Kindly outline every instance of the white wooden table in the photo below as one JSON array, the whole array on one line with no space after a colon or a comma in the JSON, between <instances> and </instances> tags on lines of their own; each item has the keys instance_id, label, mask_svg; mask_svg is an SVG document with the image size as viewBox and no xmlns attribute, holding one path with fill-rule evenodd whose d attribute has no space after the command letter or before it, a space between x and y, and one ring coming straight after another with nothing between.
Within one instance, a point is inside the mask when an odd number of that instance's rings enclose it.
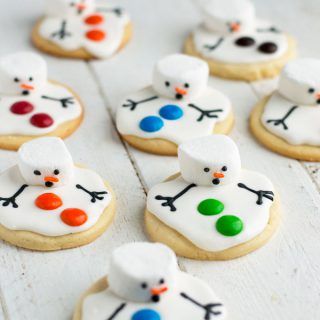
<instances>
[{"instance_id":1,"label":"white wooden table","mask_svg":"<svg viewBox=\"0 0 320 320\"><path fill-rule=\"evenodd\" d=\"M112 184L117 195L117 216L114 224L103 236L90 245L76 249L51 253L30 252L0 242L0 319L21 320L51 320L70 319L74 305L80 294L94 281L107 273L108 259L113 248L129 241L146 240L142 222L147 189L178 170L177 159L148 155L130 148L120 140L114 126L114 114L117 103L123 95L147 85L151 78L151 69L156 60L166 54L180 51L185 37L201 19L191 0L123 0L118 3L130 11L134 25L134 38L128 47L111 60L88 63L80 61L63 60L45 56L49 66L50 77L70 85L81 95L86 107L85 121L79 130L66 141L76 162L84 163L98 172ZM259 145L249 133L247 120L251 109L260 98L273 89L276 81L265 81L258 83L230 82L212 78L210 83L227 94L232 100L236 115L236 126L231 135L239 145L244 166L264 173L272 179L281 196L283 212L281 228L276 236L263 248L243 258L225 262L201 262L179 259L181 268L206 280L225 302L230 314L229 319L257 319L311 320L320 318L320 195L320 165L290 160L270 152ZM301 55L319 57L320 47L320 0L256 0L257 10L260 16L271 19L297 37ZM20 50L32 49L29 40L32 25L42 12L44 0L1 0L0 21L0 55ZM0 151L0 168L3 169L14 163L16 155L12 152Z\"/></svg>"}]
</instances>

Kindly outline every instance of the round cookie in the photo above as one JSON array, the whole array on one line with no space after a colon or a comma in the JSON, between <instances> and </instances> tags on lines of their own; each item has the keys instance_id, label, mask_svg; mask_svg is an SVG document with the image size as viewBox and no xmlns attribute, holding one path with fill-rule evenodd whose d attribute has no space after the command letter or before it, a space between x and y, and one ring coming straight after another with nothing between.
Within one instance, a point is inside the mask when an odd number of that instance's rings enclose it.
<instances>
[{"instance_id":1,"label":"round cookie","mask_svg":"<svg viewBox=\"0 0 320 320\"><path fill-rule=\"evenodd\" d=\"M209 72L207 64L199 59L181 54L175 54L164 57L157 62L154 68L152 85L126 97L117 110L117 128L124 140L133 146L143 151L163 155L177 155L177 146L185 141L198 137L210 135L214 133L228 134L233 127L234 119L230 99L217 90L208 86L208 80Z\"/></svg>"},{"instance_id":2,"label":"round cookie","mask_svg":"<svg viewBox=\"0 0 320 320\"><path fill-rule=\"evenodd\" d=\"M0 148L12 150L17 150L23 143L35 138L43 136L56 136L64 138L70 135L78 128L82 121L84 110L79 98L70 88L57 82L47 80L47 69L46 62L39 56L30 52L20 52L0 58L0 116L2 120L0 127Z\"/></svg>"},{"instance_id":3,"label":"round cookie","mask_svg":"<svg viewBox=\"0 0 320 320\"><path fill-rule=\"evenodd\" d=\"M204 59L209 65L211 74L224 78L237 80L252 81L268 78L272 78L278 75L287 61L295 57L296 49L295 40L289 35L281 31L272 24L268 22L259 20L255 17L255 11L252 3L248 0L229 0L222 2L218 0L210 0L200 2L200 7L204 17L204 21L186 40L184 48L185 53Z\"/></svg>"},{"instance_id":4,"label":"round cookie","mask_svg":"<svg viewBox=\"0 0 320 320\"><path fill-rule=\"evenodd\" d=\"M50 251L77 247L92 242L106 230L112 221L115 213L115 196L109 184L105 182L93 171L74 165L71 156L60 138L52 137L45 137L32 140L22 145L18 152L18 164L0 174L0 238L14 245L28 249L42 251Z\"/></svg>"},{"instance_id":5,"label":"round cookie","mask_svg":"<svg viewBox=\"0 0 320 320\"><path fill-rule=\"evenodd\" d=\"M139 242L126 244L116 249L112 254L108 279L105 276L88 289L82 296L75 309L73 320L86 320L115 319L119 320L172 319L172 314L182 319L187 319L191 318L195 320L210 319L224 319L226 315L225 307L210 288L202 281L183 272L178 269L176 258L173 252L164 245Z\"/></svg>"},{"instance_id":6,"label":"round cookie","mask_svg":"<svg viewBox=\"0 0 320 320\"><path fill-rule=\"evenodd\" d=\"M307 58L291 61L283 70L280 77L278 89L270 96L266 97L260 101L251 113L250 122L250 128L255 137L264 145L273 151L291 158L307 161L320 161L320 139L318 121L320 114L320 60Z\"/></svg>"},{"instance_id":7,"label":"round cookie","mask_svg":"<svg viewBox=\"0 0 320 320\"><path fill-rule=\"evenodd\" d=\"M132 34L132 25L129 17L123 9L118 7L106 6L97 6L94 0L47 0L46 11L44 17L40 18L33 28L31 39L34 45L40 50L49 54L59 57L89 60L94 59L103 59L108 58L120 51L130 41Z\"/></svg>"},{"instance_id":8,"label":"round cookie","mask_svg":"<svg viewBox=\"0 0 320 320\"><path fill-rule=\"evenodd\" d=\"M166 244L174 250L177 255L193 259L204 260L226 260L236 258L252 252L266 243L276 230L280 220L279 203L278 196L274 194L273 184L264 176L255 172L242 169L238 150L232 140L226 136L220 135L196 139L180 145L178 155L181 173L171 177L166 181L155 186L148 192L145 220L146 231L152 240Z\"/></svg>"}]
</instances>

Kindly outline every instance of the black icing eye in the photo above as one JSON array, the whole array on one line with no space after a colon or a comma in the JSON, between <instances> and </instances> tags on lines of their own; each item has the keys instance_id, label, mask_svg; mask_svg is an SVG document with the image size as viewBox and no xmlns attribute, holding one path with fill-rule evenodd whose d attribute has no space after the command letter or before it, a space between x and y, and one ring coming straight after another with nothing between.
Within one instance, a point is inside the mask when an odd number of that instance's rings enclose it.
<instances>
[{"instance_id":1,"label":"black icing eye","mask_svg":"<svg viewBox=\"0 0 320 320\"><path fill-rule=\"evenodd\" d=\"M57 169L55 169L54 172L55 175L57 175L61 172Z\"/></svg>"},{"instance_id":2,"label":"black icing eye","mask_svg":"<svg viewBox=\"0 0 320 320\"><path fill-rule=\"evenodd\" d=\"M208 167L204 168L204 172L209 172L210 170L210 168L206 168Z\"/></svg>"},{"instance_id":3,"label":"black icing eye","mask_svg":"<svg viewBox=\"0 0 320 320\"><path fill-rule=\"evenodd\" d=\"M144 290L145 289L148 287L147 282L146 284L145 282L141 284L141 286Z\"/></svg>"},{"instance_id":4,"label":"black icing eye","mask_svg":"<svg viewBox=\"0 0 320 320\"><path fill-rule=\"evenodd\" d=\"M33 81L33 77L29 77L29 81Z\"/></svg>"},{"instance_id":5,"label":"black icing eye","mask_svg":"<svg viewBox=\"0 0 320 320\"><path fill-rule=\"evenodd\" d=\"M225 172L226 170L227 172L227 166L223 166L221 170Z\"/></svg>"},{"instance_id":6,"label":"black icing eye","mask_svg":"<svg viewBox=\"0 0 320 320\"><path fill-rule=\"evenodd\" d=\"M187 83L185 83L184 86L185 88L189 88L191 86Z\"/></svg>"},{"instance_id":7,"label":"black icing eye","mask_svg":"<svg viewBox=\"0 0 320 320\"><path fill-rule=\"evenodd\" d=\"M37 175L41 175L41 172L38 170L34 170L34 174Z\"/></svg>"},{"instance_id":8,"label":"black icing eye","mask_svg":"<svg viewBox=\"0 0 320 320\"><path fill-rule=\"evenodd\" d=\"M166 87L169 87L170 86L170 82L168 81L166 81L165 84Z\"/></svg>"},{"instance_id":9,"label":"black icing eye","mask_svg":"<svg viewBox=\"0 0 320 320\"><path fill-rule=\"evenodd\" d=\"M14 82L19 82L20 81L19 78L15 77L17 78L14 78Z\"/></svg>"},{"instance_id":10,"label":"black icing eye","mask_svg":"<svg viewBox=\"0 0 320 320\"><path fill-rule=\"evenodd\" d=\"M164 284L165 282L166 281L162 278L161 280L160 278L159 284Z\"/></svg>"},{"instance_id":11,"label":"black icing eye","mask_svg":"<svg viewBox=\"0 0 320 320\"><path fill-rule=\"evenodd\" d=\"M315 92L315 89L313 88L311 88L307 91L311 94Z\"/></svg>"}]
</instances>

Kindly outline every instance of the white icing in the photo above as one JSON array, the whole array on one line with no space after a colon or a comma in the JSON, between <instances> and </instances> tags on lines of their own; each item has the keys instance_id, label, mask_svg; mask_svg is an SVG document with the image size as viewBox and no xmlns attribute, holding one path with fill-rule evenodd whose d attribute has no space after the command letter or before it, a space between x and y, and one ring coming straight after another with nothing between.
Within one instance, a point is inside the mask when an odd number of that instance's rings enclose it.
<instances>
[{"instance_id":1,"label":"white icing","mask_svg":"<svg viewBox=\"0 0 320 320\"><path fill-rule=\"evenodd\" d=\"M108 319L123 302L127 303L123 310L117 314L115 320L131 320L133 315L138 311L144 309L151 309L159 313L163 320L191 319L194 320L203 320L205 315L205 310L197 306L179 295L182 292L204 305L212 303L223 303L206 283L194 277L179 271L176 278L176 286L170 290L163 294L159 303L139 303L129 302L122 299L113 294L111 290L107 289L98 293L87 296L84 300L82 310L82 320L103 320ZM212 309L216 312L220 310L221 314L214 316L214 319L223 320L227 314L224 305Z\"/></svg>"},{"instance_id":2,"label":"white icing","mask_svg":"<svg viewBox=\"0 0 320 320\"><path fill-rule=\"evenodd\" d=\"M152 97L157 95L153 88L148 87L129 96L122 102L117 111L117 127L120 133L124 135L132 135L148 139L159 138L168 140L178 144L196 137L206 136L212 134L214 127L216 123L224 121L231 112L231 102L224 94L212 88L208 87L202 95L189 101L184 99L182 100L170 99L163 97L138 105L132 112L129 107L123 107L123 105L128 103L127 99L138 101ZM164 125L160 131L154 132L146 132L140 129L139 124L142 119L148 116L159 116L159 111L162 106L174 104L182 108L184 114L183 117L177 120L167 120L163 119ZM205 110L222 109L222 112L212 113L218 115L218 118L212 118L204 117L202 121L197 121L201 115L200 112L188 106L191 103Z\"/></svg>"},{"instance_id":3,"label":"white icing","mask_svg":"<svg viewBox=\"0 0 320 320\"><path fill-rule=\"evenodd\" d=\"M156 63L153 74L153 87L159 94L169 98L175 98L177 94L181 94L186 98L190 100L195 98L205 91L208 82L209 70L207 63L197 58L196 58L181 54L173 54L163 58Z\"/></svg>"},{"instance_id":4,"label":"white icing","mask_svg":"<svg viewBox=\"0 0 320 320\"><path fill-rule=\"evenodd\" d=\"M44 186L46 180L56 180L52 187L59 187L67 184L71 182L73 178L74 170L73 160L62 139L54 137L45 137L41 138L35 139L25 143L18 149L18 164L20 172L27 184L32 185L40 185ZM40 171L39 175L34 174L35 171ZM60 172L55 173L56 169Z\"/></svg>"},{"instance_id":5,"label":"white icing","mask_svg":"<svg viewBox=\"0 0 320 320\"><path fill-rule=\"evenodd\" d=\"M297 105L293 102L288 100L277 92L275 92L267 103L264 110L261 120L265 128L272 133L282 138L290 144L295 145L300 145L305 144L309 145L320 146L320 105L300 105L289 115L285 121L287 127L286 131L282 124L275 125L274 121L272 122L267 122L270 120L282 119L292 107Z\"/></svg>"},{"instance_id":6,"label":"white icing","mask_svg":"<svg viewBox=\"0 0 320 320\"><path fill-rule=\"evenodd\" d=\"M287 64L283 70L280 76L279 85L279 93L283 95L286 98L294 103L306 105L315 105L320 98L320 59L303 58L292 61Z\"/></svg>"},{"instance_id":7,"label":"white icing","mask_svg":"<svg viewBox=\"0 0 320 320\"><path fill-rule=\"evenodd\" d=\"M172 250L162 244L145 243L144 242L125 244L118 248L112 253L109 272L108 281L110 290L117 296L129 301L142 302L150 302L151 297L156 294L163 295L168 288L172 288L175 284L175 280L178 269L175 255ZM145 288L141 286L145 283Z\"/></svg>"},{"instance_id":8,"label":"white icing","mask_svg":"<svg viewBox=\"0 0 320 320\"><path fill-rule=\"evenodd\" d=\"M77 118L81 115L82 109L80 103L70 90L58 84L47 82L44 87L27 96L18 95L12 96L2 95L0 98L0 118L2 119L0 127L0 135L39 135L48 133L53 131L61 124ZM54 122L50 127L44 128L35 127L30 122L30 118L36 113L45 113L53 118ZM13 104L20 101L26 101L32 104L34 107L33 111L24 115L18 115L11 112L10 109ZM41 98L41 96L47 96L60 99L61 98L65 98L72 97L73 104L68 104L67 108L63 108L60 102L50 100Z\"/></svg>"},{"instance_id":9,"label":"white icing","mask_svg":"<svg viewBox=\"0 0 320 320\"><path fill-rule=\"evenodd\" d=\"M119 48L122 42L125 28L129 21L129 16L122 10L120 15L119 15L109 10L114 9L114 6L108 5L110 6L97 7L96 10L88 15L75 15L69 14L63 18L61 16L51 15L46 16L42 21L39 28L39 32L42 37L51 41L65 50L69 51L76 50L80 48L84 48L93 55L98 58L107 58L114 54ZM86 37L86 33L93 30L99 30L105 33L106 37L100 41L93 41ZM103 21L99 24L93 25L86 24L85 21L89 16L98 14L103 17ZM65 37L53 36L53 34L60 30L64 20L66 24L65 30L69 33Z\"/></svg>"},{"instance_id":10,"label":"white icing","mask_svg":"<svg viewBox=\"0 0 320 320\"><path fill-rule=\"evenodd\" d=\"M19 207L14 209L12 206L0 206L0 223L5 227L11 230L22 230L29 231L48 236L59 236L76 233L87 230L96 224L103 211L109 204L111 200L111 194L107 189L102 179L93 171L86 169L74 167L74 180L67 185L55 188L46 188L42 186L29 186L19 195L16 201ZM11 197L25 182L17 166L15 166L3 172L0 176L0 197ZM86 212L88 219L83 225L75 227L70 226L66 224L61 220L60 215L63 210L70 208L77 208ZM48 211L38 208L34 202L39 195L50 192L59 196L63 200L63 205L57 209ZM83 191L75 187L77 183L81 185L90 191L107 191L108 194L103 195L105 199L91 203L91 197Z\"/></svg>"},{"instance_id":11,"label":"white icing","mask_svg":"<svg viewBox=\"0 0 320 320\"><path fill-rule=\"evenodd\" d=\"M221 186L233 182L239 175L241 171L241 162L238 148L231 138L224 135L211 135L199 139L195 139L181 144L178 149L178 156L181 174L185 181L203 186L212 186L212 180L216 178L220 180L219 186Z\"/></svg>"},{"instance_id":12,"label":"white icing","mask_svg":"<svg viewBox=\"0 0 320 320\"><path fill-rule=\"evenodd\" d=\"M226 35L224 35L219 32L208 31L204 26L199 26L193 33L193 38L196 50L201 53L204 57L218 61L228 63L249 63L247 64L270 61L280 58L288 51L288 42L287 35L282 32L278 33L272 32L257 32L256 29L263 29L273 26L269 23L261 21L256 21L256 28L252 29L244 30ZM258 51L258 46L266 42L272 42L277 45L278 49L275 53L269 54L262 53ZM235 45L235 41L241 37L250 37L255 40L255 44L248 47L242 47ZM217 48L211 51L204 46L209 45L215 45L222 38L224 39Z\"/></svg>"},{"instance_id":13,"label":"white icing","mask_svg":"<svg viewBox=\"0 0 320 320\"><path fill-rule=\"evenodd\" d=\"M242 169L240 176L237 180L224 186L213 186L209 187L203 186L199 186L192 188L185 194L175 201L176 211L172 212L167 206L162 206L163 200L156 200L155 197L159 195L166 196L174 196L189 185L181 176L174 180L161 183L153 187L149 192L147 199L147 209L165 224L177 231L198 247L204 250L211 251L219 251L230 248L250 240L261 233L267 226L270 216L270 208L273 202L269 199L263 198L263 204L257 205L257 195L242 188L238 188L238 183L243 183L252 189L273 191L274 189L272 184L267 177L259 173ZM218 219L225 215L234 215L240 218L243 223L243 231L234 236L225 236L221 234L216 230L215 225ZM216 199L220 201L224 204L224 210L219 214L209 216L205 216L199 213L197 209L199 203L206 199Z\"/></svg>"}]
</instances>

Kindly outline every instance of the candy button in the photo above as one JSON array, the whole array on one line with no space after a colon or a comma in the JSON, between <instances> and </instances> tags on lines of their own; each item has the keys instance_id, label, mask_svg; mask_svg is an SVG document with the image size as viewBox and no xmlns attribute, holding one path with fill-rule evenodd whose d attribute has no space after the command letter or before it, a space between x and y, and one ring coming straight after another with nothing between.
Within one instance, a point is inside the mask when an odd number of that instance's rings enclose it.
<instances>
[{"instance_id":1,"label":"candy button","mask_svg":"<svg viewBox=\"0 0 320 320\"><path fill-rule=\"evenodd\" d=\"M43 210L53 210L59 208L63 203L60 197L57 195L53 193L44 193L36 198L35 203L35 205L39 208Z\"/></svg>"},{"instance_id":2,"label":"candy button","mask_svg":"<svg viewBox=\"0 0 320 320\"><path fill-rule=\"evenodd\" d=\"M218 232L225 236L234 236L240 233L243 229L243 223L241 219L235 216L231 215L225 215L218 219L216 223L216 228Z\"/></svg>"},{"instance_id":3,"label":"candy button","mask_svg":"<svg viewBox=\"0 0 320 320\"><path fill-rule=\"evenodd\" d=\"M215 215L221 213L224 209L224 204L218 200L214 199L207 199L202 201L201 201L197 208L200 214L207 216Z\"/></svg>"},{"instance_id":4,"label":"candy button","mask_svg":"<svg viewBox=\"0 0 320 320\"><path fill-rule=\"evenodd\" d=\"M149 116L142 119L139 125L140 129L146 132L155 132L160 130L164 125L164 123L162 119L156 116Z\"/></svg>"},{"instance_id":5,"label":"candy button","mask_svg":"<svg viewBox=\"0 0 320 320\"><path fill-rule=\"evenodd\" d=\"M85 20L85 23L89 25L96 25L102 23L104 20L103 16L95 14L95 15L88 16Z\"/></svg>"},{"instance_id":6,"label":"candy button","mask_svg":"<svg viewBox=\"0 0 320 320\"><path fill-rule=\"evenodd\" d=\"M276 52L278 48L278 47L275 43L271 42L264 42L266 43L262 43L258 48L259 51L266 54L272 54Z\"/></svg>"},{"instance_id":7,"label":"candy button","mask_svg":"<svg viewBox=\"0 0 320 320\"><path fill-rule=\"evenodd\" d=\"M134 314L131 319L132 320L161 320L160 314L157 312L151 309L144 309L134 313Z\"/></svg>"},{"instance_id":8,"label":"candy button","mask_svg":"<svg viewBox=\"0 0 320 320\"><path fill-rule=\"evenodd\" d=\"M83 210L75 208L70 208L62 211L62 212L60 215L61 220L66 224L74 227L83 225L87 220L88 219L87 215Z\"/></svg>"},{"instance_id":9,"label":"candy button","mask_svg":"<svg viewBox=\"0 0 320 320\"><path fill-rule=\"evenodd\" d=\"M235 42L235 44L242 47L246 47L253 46L255 44L255 40L253 38L249 37L242 37L238 38Z\"/></svg>"},{"instance_id":10,"label":"candy button","mask_svg":"<svg viewBox=\"0 0 320 320\"><path fill-rule=\"evenodd\" d=\"M159 112L160 116L167 120L176 120L182 117L183 115L183 111L179 106L173 105L166 105L161 108Z\"/></svg>"},{"instance_id":11,"label":"candy button","mask_svg":"<svg viewBox=\"0 0 320 320\"><path fill-rule=\"evenodd\" d=\"M33 115L30 120L30 123L36 127L43 128L45 128L50 127L53 123L54 122L52 118L47 114L43 113L39 113Z\"/></svg>"},{"instance_id":12,"label":"candy button","mask_svg":"<svg viewBox=\"0 0 320 320\"><path fill-rule=\"evenodd\" d=\"M27 114L33 111L34 108L32 104L26 101L20 101L15 103L11 106L10 111L15 114L22 115Z\"/></svg>"},{"instance_id":13,"label":"candy button","mask_svg":"<svg viewBox=\"0 0 320 320\"><path fill-rule=\"evenodd\" d=\"M86 37L90 40L98 42L104 40L106 36L105 32L101 30L96 29L94 30L89 31L86 33Z\"/></svg>"}]
</instances>

